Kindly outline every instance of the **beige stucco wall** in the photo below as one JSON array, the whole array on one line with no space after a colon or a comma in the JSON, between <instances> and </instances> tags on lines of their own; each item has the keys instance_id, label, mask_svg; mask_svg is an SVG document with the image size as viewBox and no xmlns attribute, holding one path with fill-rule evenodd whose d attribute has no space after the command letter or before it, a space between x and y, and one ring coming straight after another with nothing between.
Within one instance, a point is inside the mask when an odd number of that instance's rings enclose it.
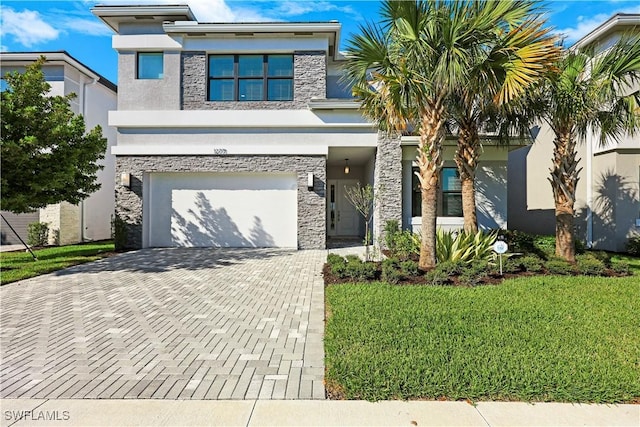
<instances>
[{"instance_id":1,"label":"beige stucco wall","mask_svg":"<svg viewBox=\"0 0 640 427\"><path fill-rule=\"evenodd\" d=\"M595 248L613 251L624 251L627 239L635 232L640 232L640 228L635 225L636 219L640 218L639 184L640 176L640 150L629 152L611 152L595 156L593 160L594 171L593 180L593 239Z\"/></svg>"}]
</instances>

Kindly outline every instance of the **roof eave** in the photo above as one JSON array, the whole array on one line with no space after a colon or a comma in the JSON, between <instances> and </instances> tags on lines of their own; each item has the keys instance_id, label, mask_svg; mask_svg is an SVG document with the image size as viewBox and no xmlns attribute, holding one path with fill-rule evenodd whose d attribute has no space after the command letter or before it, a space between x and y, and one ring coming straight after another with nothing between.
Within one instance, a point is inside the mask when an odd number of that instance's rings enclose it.
<instances>
[{"instance_id":1,"label":"roof eave","mask_svg":"<svg viewBox=\"0 0 640 427\"><path fill-rule=\"evenodd\" d=\"M605 35L617 26L640 25L640 14L615 14L602 24L583 37L574 44L574 47L581 48L589 45Z\"/></svg>"}]
</instances>

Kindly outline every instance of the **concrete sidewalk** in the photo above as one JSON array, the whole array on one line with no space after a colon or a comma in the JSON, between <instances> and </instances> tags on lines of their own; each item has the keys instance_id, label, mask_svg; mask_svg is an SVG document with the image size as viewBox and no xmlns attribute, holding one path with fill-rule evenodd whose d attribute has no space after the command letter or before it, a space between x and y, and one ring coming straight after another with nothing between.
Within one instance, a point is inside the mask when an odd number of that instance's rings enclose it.
<instances>
[{"instance_id":1,"label":"concrete sidewalk","mask_svg":"<svg viewBox=\"0 0 640 427\"><path fill-rule=\"evenodd\" d=\"M1 426L212 426L569 426L640 426L640 405L600 405L553 403L493 402L481 402L474 406L465 402L407 401L384 401L375 403L360 401L260 400L90 400L86 399L66 400L0 399Z\"/></svg>"}]
</instances>

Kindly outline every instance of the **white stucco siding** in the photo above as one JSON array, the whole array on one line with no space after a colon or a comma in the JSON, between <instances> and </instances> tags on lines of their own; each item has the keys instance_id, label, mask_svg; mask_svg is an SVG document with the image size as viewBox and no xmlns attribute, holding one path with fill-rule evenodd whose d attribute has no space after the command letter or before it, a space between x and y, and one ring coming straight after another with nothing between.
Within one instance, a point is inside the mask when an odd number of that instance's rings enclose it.
<instances>
[{"instance_id":1,"label":"white stucco siding","mask_svg":"<svg viewBox=\"0 0 640 427\"><path fill-rule=\"evenodd\" d=\"M273 173L151 173L149 177L148 203L144 206L148 211L148 244L152 247L297 247L297 184L295 174Z\"/></svg>"},{"instance_id":2,"label":"white stucco siding","mask_svg":"<svg viewBox=\"0 0 640 427\"><path fill-rule=\"evenodd\" d=\"M506 161L502 162L481 162L478 167L476 174L476 212L479 227L485 229L507 229L507 166Z\"/></svg>"},{"instance_id":3,"label":"white stucco siding","mask_svg":"<svg viewBox=\"0 0 640 427\"><path fill-rule=\"evenodd\" d=\"M507 164L508 148L485 145L476 174L476 211L479 227L485 229L507 228ZM403 226L419 233L421 223L421 217L412 217L412 167L417 166L415 160L416 146L406 145L403 149ZM463 227L463 217L438 217L437 223L439 227L446 229L458 229ZM445 167L455 167L453 160L455 152L455 146L446 146L443 150L443 157L445 161Z\"/></svg>"},{"instance_id":4,"label":"white stucco siding","mask_svg":"<svg viewBox=\"0 0 640 427\"><path fill-rule=\"evenodd\" d=\"M97 179L101 184L101 188L95 192L82 203L83 214L80 226L83 230L83 238L89 240L102 240L111 238L111 219L114 212L115 200L115 157L111 153L111 147L115 146L117 137L116 129L108 125L108 111L115 109L117 105L116 94L100 84L87 84L85 92L85 124L88 131L98 125L101 125L103 137L107 138L107 147L104 159L100 163L105 167L97 173Z\"/></svg>"}]
</instances>

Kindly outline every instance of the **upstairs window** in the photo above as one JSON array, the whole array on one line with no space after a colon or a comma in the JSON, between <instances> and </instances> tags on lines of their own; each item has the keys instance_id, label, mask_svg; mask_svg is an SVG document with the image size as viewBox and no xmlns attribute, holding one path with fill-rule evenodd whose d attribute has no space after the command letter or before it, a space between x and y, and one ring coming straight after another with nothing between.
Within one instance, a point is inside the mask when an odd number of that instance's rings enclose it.
<instances>
[{"instance_id":1,"label":"upstairs window","mask_svg":"<svg viewBox=\"0 0 640 427\"><path fill-rule=\"evenodd\" d=\"M137 79L163 79L163 52L141 52L137 54Z\"/></svg>"},{"instance_id":2,"label":"upstairs window","mask_svg":"<svg viewBox=\"0 0 640 427\"><path fill-rule=\"evenodd\" d=\"M208 101L293 101L293 55L288 55L276 54L272 55L209 55L209 74Z\"/></svg>"},{"instance_id":3,"label":"upstairs window","mask_svg":"<svg viewBox=\"0 0 640 427\"><path fill-rule=\"evenodd\" d=\"M462 204L461 181L456 167L443 167L441 173L441 191L439 195L439 202L438 216L447 217L463 217ZM419 171L417 167L412 167L412 216L417 217L421 216L421 206L422 198L419 180L415 173Z\"/></svg>"}]
</instances>

